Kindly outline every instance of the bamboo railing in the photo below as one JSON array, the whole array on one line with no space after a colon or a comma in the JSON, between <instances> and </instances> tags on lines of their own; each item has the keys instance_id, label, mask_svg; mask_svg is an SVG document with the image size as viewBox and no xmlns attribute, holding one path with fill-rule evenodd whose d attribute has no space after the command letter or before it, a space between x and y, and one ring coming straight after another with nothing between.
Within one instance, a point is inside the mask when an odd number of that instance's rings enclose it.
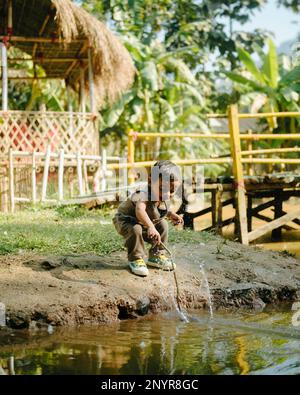
<instances>
[{"instance_id":1,"label":"bamboo railing","mask_svg":"<svg viewBox=\"0 0 300 395\"><path fill-rule=\"evenodd\" d=\"M80 151L81 153L99 155L99 134L95 124L95 119L93 114L89 113L71 112L29 111L0 111L0 133L1 137L0 144L0 154L7 154L10 147L15 151L38 152L46 152L47 146L51 146L52 151L63 149L67 153L72 153Z\"/></svg>"},{"instance_id":2,"label":"bamboo railing","mask_svg":"<svg viewBox=\"0 0 300 395\"><path fill-rule=\"evenodd\" d=\"M211 119L216 118L228 120L229 133L213 133L209 134L197 133L153 133L146 132L138 133L131 130L128 134L128 164L121 164L129 169L129 184L134 182L133 170L138 167L151 167L156 161L135 162L135 141L139 139L174 138L178 138L183 139L187 137L200 140L217 139L226 140L230 143L231 149L231 157L185 159L173 161L179 165L214 164L231 164L236 187L236 199L237 217L240 241L245 245L259 236L263 232L274 229L277 223L273 221L266 225L259 232L258 230L248 233L247 228L247 218L246 193L244 181L244 165L248 165L248 171L251 175L252 168L251 166L255 164L281 164L300 165L300 158L271 158L253 157L253 156L290 153L300 152L300 147L288 148L253 149L253 142L265 140L300 141L300 133L280 133L276 134L270 133L240 133L240 127L239 123L241 119L281 118L286 117L291 118L300 117L300 112L259 113L253 114L239 114L237 105L231 105L228 110L228 114L208 114L207 118ZM294 214L290 214L284 219L279 221L280 224L286 224L285 220L289 221ZM248 142L248 149L243 151L241 143L243 141Z\"/></svg>"}]
</instances>

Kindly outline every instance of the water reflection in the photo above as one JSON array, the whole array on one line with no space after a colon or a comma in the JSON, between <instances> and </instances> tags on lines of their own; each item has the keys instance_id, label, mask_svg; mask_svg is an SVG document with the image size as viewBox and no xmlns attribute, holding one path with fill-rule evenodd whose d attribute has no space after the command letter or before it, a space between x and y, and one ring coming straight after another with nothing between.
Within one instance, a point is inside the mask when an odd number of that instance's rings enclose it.
<instances>
[{"instance_id":1,"label":"water reflection","mask_svg":"<svg viewBox=\"0 0 300 395\"><path fill-rule=\"evenodd\" d=\"M260 314L244 313L216 314L212 322L207 313L197 314L197 319L189 324L179 321L177 315L169 313L152 319L125 322L109 327L80 328L75 330L56 330L53 335L25 332L0 331L0 373L8 373L10 356L14 356L14 369L16 374L152 374L300 374L299 330L291 326L291 313L265 312Z\"/></svg>"}]
</instances>

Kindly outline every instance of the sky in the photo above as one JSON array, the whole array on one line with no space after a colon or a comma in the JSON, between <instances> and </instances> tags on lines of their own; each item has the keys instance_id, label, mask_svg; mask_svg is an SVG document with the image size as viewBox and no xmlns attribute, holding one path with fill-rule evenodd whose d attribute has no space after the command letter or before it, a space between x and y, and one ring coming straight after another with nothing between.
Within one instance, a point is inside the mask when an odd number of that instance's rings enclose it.
<instances>
[{"instance_id":1,"label":"sky","mask_svg":"<svg viewBox=\"0 0 300 395\"><path fill-rule=\"evenodd\" d=\"M253 31L254 28L266 29L271 31L276 34L274 40L278 47L284 42L290 40L295 39L300 32L300 14L293 13L293 12L283 7L278 7L275 0L268 0L268 4L263 7L262 11L256 11L251 18L251 22L245 24L241 26L237 23L233 26L234 30L238 30Z\"/></svg>"}]
</instances>

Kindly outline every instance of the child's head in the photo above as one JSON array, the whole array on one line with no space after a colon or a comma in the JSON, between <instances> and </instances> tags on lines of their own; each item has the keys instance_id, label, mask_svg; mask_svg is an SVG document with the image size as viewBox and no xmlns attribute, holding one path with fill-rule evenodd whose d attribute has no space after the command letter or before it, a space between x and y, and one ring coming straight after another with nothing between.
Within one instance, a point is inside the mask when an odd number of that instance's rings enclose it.
<instances>
[{"instance_id":1,"label":"child's head","mask_svg":"<svg viewBox=\"0 0 300 395\"><path fill-rule=\"evenodd\" d=\"M149 178L149 183L151 186L151 200L162 201L170 199L175 193L181 183L181 175L180 168L172 162L168 160L160 160L155 163L151 169L151 173Z\"/></svg>"}]
</instances>

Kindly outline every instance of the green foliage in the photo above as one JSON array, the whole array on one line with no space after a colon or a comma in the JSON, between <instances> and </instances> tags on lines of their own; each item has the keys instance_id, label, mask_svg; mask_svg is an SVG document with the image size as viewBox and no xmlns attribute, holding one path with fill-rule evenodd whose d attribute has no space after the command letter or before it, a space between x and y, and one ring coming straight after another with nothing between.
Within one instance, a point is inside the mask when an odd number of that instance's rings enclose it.
<instances>
[{"instance_id":1,"label":"green foliage","mask_svg":"<svg viewBox=\"0 0 300 395\"><path fill-rule=\"evenodd\" d=\"M300 85L300 66L294 65L289 61L284 68L282 64L286 57L279 59L273 40L267 39L268 51L266 54L260 47L256 51L260 58L261 66L257 66L250 54L244 48L238 48L238 52L240 60L244 67L244 70L232 72L225 71L224 74L237 84L237 89L241 88L242 97L248 97L252 110L256 112L260 110L265 112L284 111L300 111L299 103ZM270 130L278 127L277 121L274 117L268 120ZM245 70L247 75L245 77Z\"/></svg>"},{"instance_id":2,"label":"green foliage","mask_svg":"<svg viewBox=\"0 0 300 395\"><path fill-rule=\"evenodd\" d=\"M61 80L32 80L31 86L28 81L16 80L9 80L8 92L9 102L9 108L13 110L40 110L40 108L43 104L49 111L64 111L66 107L66 94L65 85ZM24 53L15 47L11 47L8 52L8 56L14 58L25 58L23 60L15 62L13 66L15 74L21 76L32 77L36 76L41 77L45 77L45 72L42 67L37 65L34 67L32 62L28 60L28 55Z\"/></svg>"}]
</instances>

